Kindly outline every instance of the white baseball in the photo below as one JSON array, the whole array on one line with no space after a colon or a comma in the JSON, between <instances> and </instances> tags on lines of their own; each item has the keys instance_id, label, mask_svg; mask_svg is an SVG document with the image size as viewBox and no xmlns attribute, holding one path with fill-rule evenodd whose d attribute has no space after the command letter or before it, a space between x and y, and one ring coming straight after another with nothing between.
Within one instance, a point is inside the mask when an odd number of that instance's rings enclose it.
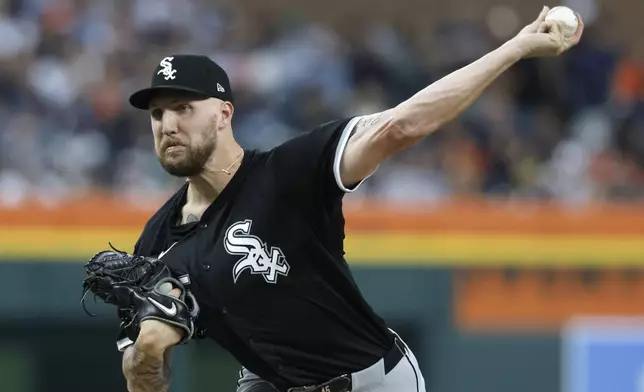
<instances>
[{"instance_id":1,"label":"white baseball","mask_svg":"<svg viewBox=\"0 0 644 392\"><path fill-rule=\"evenodd\" d=\"M168 295L173 289L173 285L169 282L165 282L160 285L159 286L157 290L162 294Z\"/></svg>"},{"instance_id":2,"label":"white baseball","mask_svg":"<svg viewBox=\"0 0 644 392\"><path fill-rule=\"evenodd\" d=\"M578 27L579 22L577 17L574 11L568 7L564 6L557 6L551 9L550 9L545 18L545 22L551 21L555 21L563 23L563 33L566 38L569 38L574 35Z\"/></svg>"}]
</instances>

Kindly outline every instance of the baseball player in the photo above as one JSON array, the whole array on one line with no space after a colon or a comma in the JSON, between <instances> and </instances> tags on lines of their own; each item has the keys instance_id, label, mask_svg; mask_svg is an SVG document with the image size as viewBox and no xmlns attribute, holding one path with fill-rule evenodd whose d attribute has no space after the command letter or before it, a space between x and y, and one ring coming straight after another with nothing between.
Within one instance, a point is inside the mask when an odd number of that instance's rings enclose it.
<instances>
[{"instance_id":1,"label":"baseball player","mask_svg":"<svg viewBox=\"0 0 644 392\"><path fill-rule=\"evenodd\" d=\"M154 71L150 87L132 94L130 104L149 113L159 162L170 175L187 178L186 182L149 220L135 246L134 255L104 252L89 264L120 268L122 275L134 270L151 271L162 263L172 272L137 288L127 288L123 280L102 287L125 314L120 349L124 351L123 368L130 392L168 391L171 347L195 337L214 339L242 364L237 392L425 392L425 382L413 352L364 301L343 256L344 222L342 210L343 195L356 189L389 156L411 146L461 113L503 72L522 58L559 55L579 42L584 27L582 22L573 38L565 38L559 25L545 22L546 7L536 20L507 42L475 62L439 80L397 106L377 114L331 121L267 151L244 150L235 140L231 126L234 110L233 94L226 72L204 55L174 55L163 58ZM134 263L122 272L125 264Z\"/></svg>"}]
</instances>

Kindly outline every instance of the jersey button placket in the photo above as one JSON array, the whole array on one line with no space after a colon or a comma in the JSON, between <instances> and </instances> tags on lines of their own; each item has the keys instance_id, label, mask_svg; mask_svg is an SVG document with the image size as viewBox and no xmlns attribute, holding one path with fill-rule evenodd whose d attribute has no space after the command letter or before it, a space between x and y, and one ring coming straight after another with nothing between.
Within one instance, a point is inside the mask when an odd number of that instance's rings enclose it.
<instances>
[{"instance_id":1,"label":"jersey button placket","mask_svg":"<svg viewBox=\"0 0 644 392\"><path fill-rule=\"evenodd\" d=\"M202 229L206 229L208 226L208 224L206 223L202 223L198 226ZM202 268L207 271L208 270L210 269L210 265L208 264L202 264Z\"/></svg>"}]
</instances>

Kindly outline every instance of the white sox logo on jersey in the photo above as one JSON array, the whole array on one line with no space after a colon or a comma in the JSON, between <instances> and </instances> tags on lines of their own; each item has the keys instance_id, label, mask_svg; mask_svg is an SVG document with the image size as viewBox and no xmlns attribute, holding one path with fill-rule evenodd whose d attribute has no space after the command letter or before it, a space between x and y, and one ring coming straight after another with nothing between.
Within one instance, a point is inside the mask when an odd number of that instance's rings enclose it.
<instances>
[{"instance_id":1,"label":"white sox logo on jersey","mask_svg":"<svg viewBox=\"0 0 644 392\"><path fill-rule=\"evenodd\" d=\"M267 283L276 283L279 275L287 276L290 268L281 249L276 247L271 247L269 252L268 246L257 237L250 234L252 224L252 220L246 220L232 224L228 229L225 236L224 243L226 251L232 255L239 255L243 256L235 265L233 269L233 276L235 284L239 277L244 270L249 269L251 274L261 274Z\"/></svg>"},{"instance_id":2,"label":"white sox logo on jersey","mask_svg":"<svg viewBox=\"0 0 644 392\"><path fill-rule=\"evenodd\" d=\"M174 75L177 71L172 68L173 66L172 62L171 61L175 58L173 57L166 57L160 62L160 66L164 68L160 69L157 74L162 74L165 76L165 80L174 79L176 79Z\"/></svg>"}]
</instances>

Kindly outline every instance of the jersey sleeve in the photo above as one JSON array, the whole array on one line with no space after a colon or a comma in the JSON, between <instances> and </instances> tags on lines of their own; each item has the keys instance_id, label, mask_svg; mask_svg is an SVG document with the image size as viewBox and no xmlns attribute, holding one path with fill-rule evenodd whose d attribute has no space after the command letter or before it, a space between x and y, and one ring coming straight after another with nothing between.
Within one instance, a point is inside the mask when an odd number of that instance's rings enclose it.
<instances>
[{"instance_id":1,"label":"jersey sleeve","mask_svg":"<svg viewBox=\"0 0 644 392\"><path fill-rule=\"evenodd\" d=\"M321 125L311 131L301 134L287 141L275 148L272 155L275 173L278 185L284 189L292 191L300 196L320 196L330 198L341 196L346 193L355 191L366 178L355 184L344 186L340 174L340 164L344 150L351 135L361 117L350 118L332 121Z\"/></svg>"}]
</instances>

